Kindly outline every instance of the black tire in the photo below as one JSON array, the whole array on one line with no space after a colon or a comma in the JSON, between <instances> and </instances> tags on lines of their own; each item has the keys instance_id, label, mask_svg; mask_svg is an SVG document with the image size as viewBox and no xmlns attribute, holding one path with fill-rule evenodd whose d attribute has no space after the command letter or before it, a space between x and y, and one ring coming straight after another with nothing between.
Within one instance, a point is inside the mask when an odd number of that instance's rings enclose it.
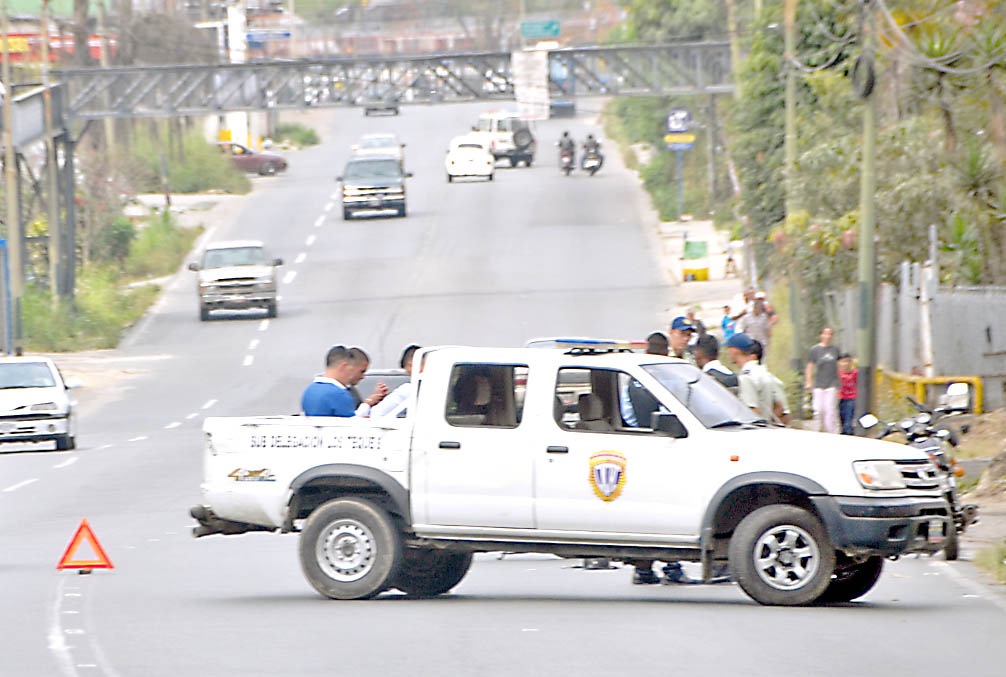
<instances>
[{"instance_id":1,"label":"black tire","mask_svg":"<svg viewBox=\"0 0 1006 677\"><path fill-rule=\"evenodd\" d=\"M56 451L67 451L75 448L75 438L68 434L64 435L61 435L56 438Z\"/></svg>"},{"instance_id":2,"label":"black tire","mask_svg":"<svg viewBox=\"0 0 1006 677\"><path fill-rule=\"evenodd\" d=\"M511 167L517 167L519 163L519 158L515 156L510 156L509 159L509 163Z\"/></svg>"},{"instance_id":3,"label":"black tire","mask_svg":"<svg viewBox=\"0 0 1006 677\"><path fill-rule=\"evenodd\" d=\"M878 580L883 570L884 562L883 557L871 557L861 563L855 563L840 555L839 563L834 572L829 585L822 595L818 598L817 603L821 604L849 602L863 596L873 588Z\"/></svg>"},{"instance_id":4,"label":"black tire","mask_svg":"<svg viewBox=\"0 0 1006 677\"><path fill-rule=\"evenodd\" d=\"M406 207L407 206L403 205L397 210L397 216L402 218L406 217L407 213Z\"/></svg>"},{"instance_id":5,"label":"black tire","mask_svg":"<svg viewBox=\"0 0 1006 677\"><path fill-rule=\"evenodd\" d=\"M531 133L528 129L518 129L513 134L513 138L514 146L519 150L523 150L529 146L530 146L533 141L533 137Z\"/></svg>"},{"instance_id":6,"label":"black tire","mask_svg":"<svg viewBox=\"0 0 1006 677\"><path fill-rule=\"evenodd\" d=\"M403 547L400 534L386 511L367 500L355 498L342 498L326 502L312 512L304 524L300 539L299 550L302 569L308 580L319 593L331 599L365 599L372 598L388 588L397 576L401 567Z\"/></svg>"},{"instance_id":7,"label":"black tire","mask_svg":"<svg viewBox=\"0 0 1006 677\"><path fill-rule=\"evenodd\" d=\"M272 162L266 162L261 166L259 170L259 174L265 176L271 176L276 174L277 170L276 164Z\"/></svg>"},{"instance_id":8,"label":"black tire","mask_svg":"<svg viewBox=\"0 0 1006 677\"><path fill-rule=\"evenodd\" d=\"M210 312L208 307L204 305L200 305L199 312L200 321L208 321L210 318Z\"/></svg>"},{"instance_id":9,"label":"black tire","mask_svg":"<svg viewBox=\"0 0 1006 677\"><path fill-rule=\"evenodd\" d=\"M764 605L799 606L813 603L824 593L831 581L831 574L835 570L836 554L819 519L806 510L795 506L779 504L766 506L752 512L740 522L731 539L729 547L729 566L734 579L751 598Z\"/></svg>"},{"instance_id":10,"label":"black tire","mask_svg":"<svg viewBox=\"0 0 1006 677\"><path fill-rule=\"evenodd\" d=\"M494 173L490 173L488 176L488 181L494 181Z\"/></svg>"},{"instance_id":11,"label":"black tire","mask_svg":"<svg viewBox=\"0 0 1006 677\"><path fill-rule=\"evenodd\" d=\"M452 183L453 181L453 177L451 174L447 174L447 179L448 183Z\"/></svg>"},{"instance_id":12,"label":"black tire","mask_svg":"<svg viewBox=\"0 0 1006 677\"><path fill-rule=\"evenodd\" d=\"M564 167L563 170L565 174L567 177L571 175L572 169L572 165L571 165Z\"/></svg>"},{"instance_id":13,"label":"black tire","mask_svg":"<svg viewBox=\"0 0 1006 677\"><path fill-rule=\"evenodd\" d=\"M268 318L276 318L278 315L278 305L276 301L274 301L269 303L266 307L267 315Z\"/></svg>"},{"instance_id":14,"label":"black tire","mask_svg":"<svg viewBox=\"0 0 1006 677\"><path fill-rule=\"evenodd\" d=\"M533 160L533 156L525 156L524 160L525 164L525 166L529 168L532 166Z\"/></svg>"},{"instance_id":15,"label":"black tire","mask_svg":"<svg viewBox=\"0 0 1006 677\"><path fill-rule=\"evenodd\" d=\"M943 552L946 561L956 561L959 557L959 537L955 526L952 521L948 526L948 533L946 537Z\"/></svg>"},{"instance_id":16,"label":"black tire","mask_svg":"<svg viewBox=\"0 0 1006 677\"><path fill-rule=\"evenodd\" d=\"M393 586L411 596L420 597L430 597L444 594L453 588L463 579L470 567L473 555L469 552L455 552L424 548L407 548L404 552L402 565Z\"/></svg>"},{"instance_id":17,"label":"black tire","mask_svg":"<svg viewBox=\"0 0 1006 677\"><path fill-rule=\"evenodd\" d=\"M343 208L343 220L350 221L353 217L353 215L352 211L347 208Z\"/></svg>"}]
</instances>

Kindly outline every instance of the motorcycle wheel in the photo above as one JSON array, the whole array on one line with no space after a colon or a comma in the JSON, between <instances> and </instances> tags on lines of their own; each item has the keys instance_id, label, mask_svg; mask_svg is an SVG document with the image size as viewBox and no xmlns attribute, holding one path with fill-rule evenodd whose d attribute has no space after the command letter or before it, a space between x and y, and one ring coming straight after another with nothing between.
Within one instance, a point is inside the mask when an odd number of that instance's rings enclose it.
<instances>
[{"instance_id":1,"label":"motorcycle wheel","mask_svg":"<svg viewBox=\"0 0 1006 677\"><path fill-rule=\"evenodd\" d=\"M563 170L566 176L570 176L570 175L572 171L572 167L571 166L567 166L563 168Z\"/></svg>"},{"instance_id":2,"label":"motorcycle wheel","mask_svg":"<svg viewBox=\"0 0 1006 677\"><path fill-rule=\"evenodd\" d=\"M956 529L954 525L950 525L949 532L947 536L943 551L945 559L948 561L956 561L959 557L959 537Z\"/></svg>"}]
</instances>

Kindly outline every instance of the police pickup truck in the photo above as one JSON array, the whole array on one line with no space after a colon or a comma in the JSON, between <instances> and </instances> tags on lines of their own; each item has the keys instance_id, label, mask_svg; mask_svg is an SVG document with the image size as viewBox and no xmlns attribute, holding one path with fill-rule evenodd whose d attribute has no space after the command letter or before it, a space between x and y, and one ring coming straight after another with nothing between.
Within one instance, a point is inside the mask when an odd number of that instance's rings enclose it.
<instances>
[{"instance_id":1,"label":"police pickup truck","mask_svg":"<svg viewBox=\"0 0 1006 677\"><path fill-rule=\"evenodd\" d=\"M299 558L306 577L322 595L335 599L367 599L393 587L415 597L443 594L462 581L477 551L539 552L571 557L701 562L706 581L717 564L728 562L732 577L751 598L765 605L803 605L848 601L866 594L878 580L885 558L939 551L950 526L950 513L931 460L907 445L777 427L762 421L712 379L682 360L619 350L618 346L557 342L553 348L438 347L422 351L408 412L402 418L347 419L292 416L205 419L204 504L192 509L196 536L257 531L300 532Z\"/></svg>"}]
</instances>

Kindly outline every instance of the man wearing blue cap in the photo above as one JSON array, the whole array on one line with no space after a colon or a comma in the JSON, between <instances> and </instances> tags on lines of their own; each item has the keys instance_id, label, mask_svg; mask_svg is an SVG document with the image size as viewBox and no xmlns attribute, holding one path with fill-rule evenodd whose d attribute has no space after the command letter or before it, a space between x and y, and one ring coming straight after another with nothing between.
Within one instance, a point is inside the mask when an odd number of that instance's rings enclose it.
<instances>
[{"instance_id":1,"label":"man wearing blue cap","mask_svg":"<svg viewBox=\"0 0 1006 677\"><path fill-rule=\"evenodd\" d=\"M669 337L669 356L687 360L693 364L695 364L693 355L688 351L688 346L693 334L696 330L695 326L689 322L685 316L679 316L674 318L670 326Z\"/></svg>"},{"instance_id":2,"label":"man wearing blue cap","mask_svg":"<svg viewBox=\"0 0 1006 677\"><path fill-rule=\"evenodd\" d=\"M727 353L740 370L738 377L738 397L757 414L767 420L772 420L775 401L775 385L774 378L757 360L755 340L744 333L736 333L727 341Z\"/></svg>"}]
</instances>

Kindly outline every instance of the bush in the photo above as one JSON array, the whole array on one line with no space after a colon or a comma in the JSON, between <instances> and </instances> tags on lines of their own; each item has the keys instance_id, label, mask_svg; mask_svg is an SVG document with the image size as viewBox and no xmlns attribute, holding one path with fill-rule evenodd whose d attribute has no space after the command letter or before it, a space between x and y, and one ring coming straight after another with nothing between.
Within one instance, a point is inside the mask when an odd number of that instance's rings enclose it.
<instances>
[{"instance_id":1,"label":"bush","mask_svg":"<svg viewBox=\"0 0 1006 677\"><path fill-rule=\"evenodd\" d=\"M976 558L976 564L987 571L995 577L998 582L1006 584L1006 545L1000 545L988 548L979 552Z\"/></svg>"},{"instance_id":2,"label":"bush","mask_svg":"<svg viewBox=\"0 0 1006 677\"><path fill-rule=\"evenodd\" d=\"M127 162L136 192L158 193L163 191L161 180L162 156L166 156L168 184L170 192L189 193L211 190L220 190L228 193L243 194L251 190L251 182L244 173L234 168L227 156L221 153L215 145L206 142L198 132L188 132L183 139L181 157L177 157L160 139L151 133L138 133L133 141L132 158Z\"/></svg>"},{"instance_id":3,"label":"bush","mask_svg":"<svg viewBox=\"0 0 1006 677\"><path fill-rule=\"evenodd\" d=\"M122 267L137 233L135 226L127 217L120 215L107 226L100 230L92 247L91 255L95 260L112 263Z\"/></svg>"},{"instance_id":4,"label":"bush","mask_svg":"<svg viewBox=\"0 0 1006 677\"><path fill-rule=\"evenodd\" d=\"M173 273L185 256L190 251L195 240L200 233L200 229L187 229L177 228L169 212L163 212L151 218L150 223L140 230L125 261L125 272L130 276L138 278L148 278Z\"/></svg>"},{"instance_id":5,"label":"bush","mask_svg":"<svg viewBox=\"0 0 1006 677\"><path fill-rule=\"evenodd\" d=\"M288 143L295 146L305 146L316 145L320 143L320 139L318 135L314 130L299 123L281 123L276 126L275 134L276 140L282 143Z\"/></svg>"}]
</instances>

